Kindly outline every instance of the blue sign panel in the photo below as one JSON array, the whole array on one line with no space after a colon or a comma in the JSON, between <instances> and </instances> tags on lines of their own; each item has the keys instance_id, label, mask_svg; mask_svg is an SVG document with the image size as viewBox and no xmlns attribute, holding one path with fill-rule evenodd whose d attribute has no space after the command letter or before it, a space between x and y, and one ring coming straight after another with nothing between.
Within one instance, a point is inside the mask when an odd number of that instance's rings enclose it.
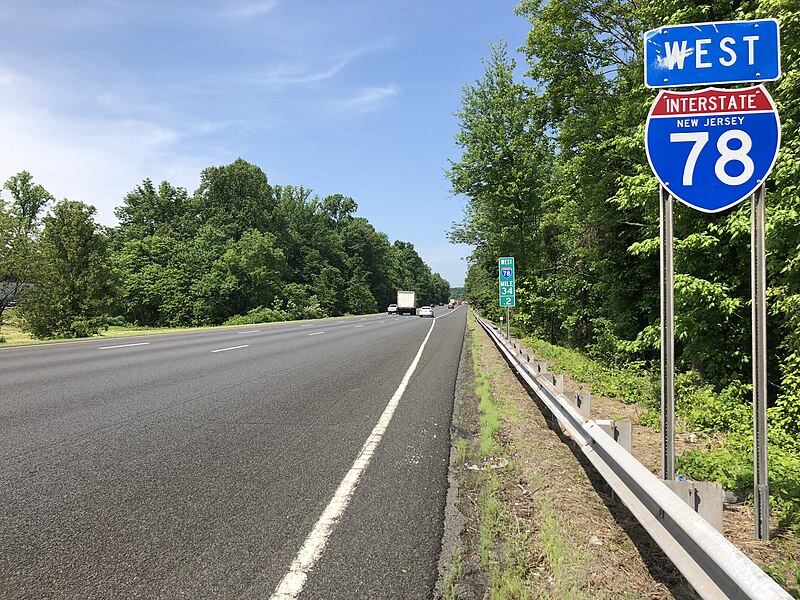
<instances>
[{"instance_id":1,"label":"blue sign panel","mask_svg":"<svg viewBox=\"0 0 800 600\"><path fill-rule=\"evenodd\" d=\"M664 26L644 33L645 63L645 86L652 88L770 81L780 78L779 37L779 25L776 19L755 20Z\"/></svg>"},{"instance_id":2,"label":"blue sign panel","mask_svg":"<svg viewBox=\"0 0 800 600\"><path fill-rule=\"evenodd\" d=\"M765 88L760 85L743 89L708 88L694 92L674 92L662 90L656 99L648 117L645 134L648 161L660 182L674 197L695 209L710 213L726 210L748 197L767 178L775 162L780 142L780 125L775 104Z\"/></svg>"}]
</instances>

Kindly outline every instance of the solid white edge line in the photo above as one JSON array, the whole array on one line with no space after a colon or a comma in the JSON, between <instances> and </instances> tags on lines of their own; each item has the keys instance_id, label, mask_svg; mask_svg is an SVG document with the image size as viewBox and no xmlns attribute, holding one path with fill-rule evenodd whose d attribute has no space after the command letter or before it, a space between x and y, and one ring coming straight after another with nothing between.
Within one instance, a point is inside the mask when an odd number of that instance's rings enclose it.
<instances>
[{"instance_id":1,"label":"solid white edge line","mask_svg":"<svg viewBox=\"0 0 800 600\"><path fill-rule=\"evenodd\" d=\"M415 370L419 363L424 349L435 326L434 320L416 355L369 437L367 439L352 466L341 482L333 497L303 544L288 571L281 580L269 600L295 600L303 590L309 574L321 556L330 537L345 511L354 493L361 476L368 466L372 457L386 430Z\"/></svg>"},{"instance_id":2,"label":"solid white edge line","mask_svg":"<svg viewBox=\"0 0 800 600\"><path fill-rule=\"evenodd\" d=\"M98 347L97 350L102 350L118 348L123 348L137 346L149 345L151 342L142 342L138 343L134 343L118 345L110 346Z\"/></svg>"},{"instance_id":3,"label":"solid white edge line","mask_svg":"<svg viewBox=\"0 0 800 600\"><path fill-rule=\"evenodd\" d=\"M452 309L447 312L447 313L434 317L434 320L446 317L456 313L458 309Z\"/></svg>"},{"instance_id":4,"label":"solid white edge line","mask_svg":"<svg viewBox=\"0 0 800 600\"><path fill-rule=\"evenodd\" d=\"M212 349L211 353L223 352L225 351L244 348L249 347L249 345L242 345L238 346L221 349L213 350Z\"/></svg>"}]
</instances>

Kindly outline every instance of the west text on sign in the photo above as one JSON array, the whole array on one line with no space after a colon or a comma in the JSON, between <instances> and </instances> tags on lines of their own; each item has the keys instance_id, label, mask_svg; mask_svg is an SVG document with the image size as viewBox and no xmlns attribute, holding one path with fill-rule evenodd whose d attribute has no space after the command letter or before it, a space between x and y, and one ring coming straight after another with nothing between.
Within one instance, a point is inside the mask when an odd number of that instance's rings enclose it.
<instances>
[{"instance_id":1,"label":"west text on sign","mask_svg":"<svg viewBox=\"0 0 800 600\"><path fill-rule=\"evenodd\" d=\"M645 85L650 88L713 84L771 81L780 78L779 41L779 24L774 18L752 21L735 21L665 26L645 32Z\"/></svg>"}]
</instances>

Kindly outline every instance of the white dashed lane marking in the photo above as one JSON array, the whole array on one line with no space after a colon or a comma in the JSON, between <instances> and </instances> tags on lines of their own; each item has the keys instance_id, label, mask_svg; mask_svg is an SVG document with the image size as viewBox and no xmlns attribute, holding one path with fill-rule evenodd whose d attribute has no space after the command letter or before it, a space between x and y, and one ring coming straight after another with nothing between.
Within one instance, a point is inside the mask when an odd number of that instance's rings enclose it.
<instances>
[{"instance_id":1,"label":"white dashed lane marking","mask_svg":"<svg viewBox=\"0 0 800 600\"><path fill-rule=\"evenodd\" d=\"M215 353L238 349L245 348L249 347L249 345L242 345L238 346L221 349L213 350L212 349L211 353Z\"/></svg>"},{"instance_id":2,"label":"white dashed lane marking","mask_svg":"<svg viewBox=\"0 0 800 600\"><path fill-rule=\"evenodd\" d=\"M125 344L110 346L99 347L98 350L103 350L119 348L125 348L129 347L149 345L149 342L142 342L138 343L133 343Z\"/></svg>"}]
</instances>

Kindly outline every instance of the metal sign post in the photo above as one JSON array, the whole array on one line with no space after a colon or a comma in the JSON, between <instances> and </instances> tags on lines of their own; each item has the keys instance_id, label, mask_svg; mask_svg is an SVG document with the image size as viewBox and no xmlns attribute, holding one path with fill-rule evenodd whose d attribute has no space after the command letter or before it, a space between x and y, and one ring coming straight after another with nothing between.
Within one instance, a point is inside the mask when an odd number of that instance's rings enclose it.
<instances>
[{"instance_id":1,"label":"metal sign post","mask_svg":"<svg viewBox=\"0 0 800 600\"><path fill-rule=\"evenodd\" d=\"M727 210L753 194L751 256L755 526L757 539L769 539L769 504L767 424L766 292L764 183L773 168L780 144L780 122L775 104L764 85L741 89L708 88L690 92L661 90L648 115L645 133L645 146L649 163L661 185L661 320L663 478L674 479L674 353L672 233L672 196L696 210L711 213ZM662 26L644 33L646 87L655 88L771 81L780 78L779 23L774 19Z\"/></svg>"},{"instance_id":2,"label":"metal sign post","mask_svg":"<svg viewBox=\"0 0 800 600\"><path fill-rule=\"evenodd\" d=\"M668 189L661 185L660 190L660 229L661 239L660 243L661 329L661 421L662 447L662 480L675 480L675 412L674 389L674 290L673 261L673 199Z\"/></svg>"},{"instance_id":3,"label":"metal sign post","mask_svg":"<svg viewBox=\"0 0 800 600\"><path fill-rule=\"evenodd\" d=\"M509 335L510 329L509 325L510 317L510 307L515 307L515 269L513 257L501 257L499 260L499 275L498 279L499 285L499 298L500 306L506 308L506 338L509 339Z\"/></svg>"},{"instance_id":4,"label":"metal sign post","mask_svg":"<svg viewBox=\"0 0 800 600\"><path fill-rule=\"evenodd\" d=\"M765 241L765 187L763 183L754 194L752 203L751 262L752 322L752 358L754 441L754 497L755 529L757 539L769 540L769 492L768 469L767 419L766 288Z\"/></svg>"}]
</instances>

